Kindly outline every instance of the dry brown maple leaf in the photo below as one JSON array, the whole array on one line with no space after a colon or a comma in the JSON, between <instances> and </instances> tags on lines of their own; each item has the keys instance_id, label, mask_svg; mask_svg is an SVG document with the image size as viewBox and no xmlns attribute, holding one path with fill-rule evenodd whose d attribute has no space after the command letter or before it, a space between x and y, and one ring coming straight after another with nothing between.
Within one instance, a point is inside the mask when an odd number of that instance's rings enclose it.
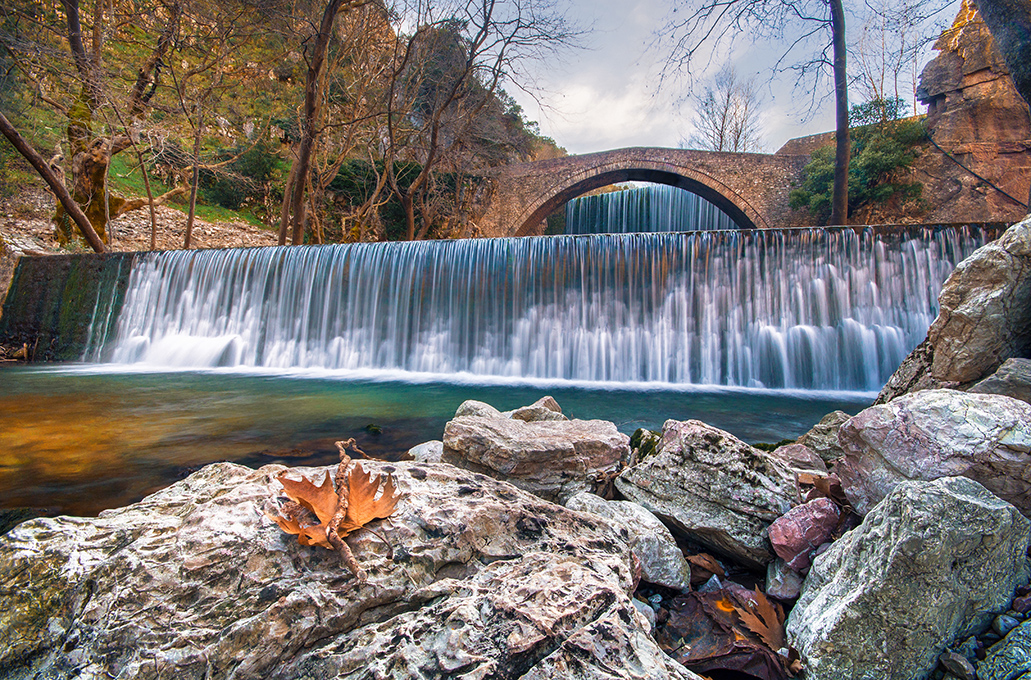
<instances>
[{"instance_id":1,"label":"dry brown maple leaf","mask_svg":"<svg viewBox=\"0 0 1031 680\"><path fill-rule=\"evenodd\" d=\"M786 643L784 625L784 617L781 609L767 598L764 593L755 588L752 595L754 602L754 612L747 608L734 605L734 607L746 628L753 633L759 636L769 649L776 652L785 647Z\"/></svg>"},{"instance_id":2,"label":"dry brown maple leaf","mask_svg":"<svg viewBox=\"0 0 1031 680\"><path fill-rule=\"evenodd\" d=\"M335 488L328 472L320 486L303 477L299 480L290 479L285 471L276 476L290 501L281 506L280 515L268 515L286 533L297 535L299 544L318 546L339 551L343 563L355 574L359 581L365 582L366 574L357 562L343 538L375 519L386 518L393 513L400 497L390 475L373 476L351 460L344 451L347 443L341 442L338 446L341 456Z\"/></svg>"}]
</instances>

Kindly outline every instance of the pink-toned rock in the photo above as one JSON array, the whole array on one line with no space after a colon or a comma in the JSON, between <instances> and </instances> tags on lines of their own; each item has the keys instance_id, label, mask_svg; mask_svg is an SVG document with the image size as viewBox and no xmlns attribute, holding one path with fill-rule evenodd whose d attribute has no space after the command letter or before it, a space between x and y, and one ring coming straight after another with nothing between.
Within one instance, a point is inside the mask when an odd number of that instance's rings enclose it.
<instances>
[{"instance_id":1,"label":"pink-toned rock","mask_svg":"<svg viewBox=\"0 0 1031 680\"><path fill-rule=\"evenodd\" d=\"M846 495L858 514L865 515L897 485L906 480L930 480L951 476L968 476L1031 518L1031 404L1002 395L968 393L952 390L924 390L900 397L888 403L868 408L844 424L839 431L839 440L845 454L836 469Z\"/></svg>"},{"instance_id":2,"label":"pink-toned rock","mask_svg":"<svg viewBox=\"0 0 1031 680\"><path fill-rule=\"evenodd\" d=\"M802 572L810 567L813 554L820 545L828 541L840 518L840 511L834 502L826 498L819 498L802 505L797 506L771 524L768 530L769 537L775 552L793 570Z\"/></svg>"},{"instance_id":3,"label":"pink-toned rock","mask_svg":"<svg viewBox=\"0 0 1031 680\"><path fill-rule=\"evenodd\" d=\"M796 470L809 471L824 475L828 472L825 462L813 449L803 444L793 443L778 448L770 453L771 456L780 460Z\"/></svg>"}]
</instances>

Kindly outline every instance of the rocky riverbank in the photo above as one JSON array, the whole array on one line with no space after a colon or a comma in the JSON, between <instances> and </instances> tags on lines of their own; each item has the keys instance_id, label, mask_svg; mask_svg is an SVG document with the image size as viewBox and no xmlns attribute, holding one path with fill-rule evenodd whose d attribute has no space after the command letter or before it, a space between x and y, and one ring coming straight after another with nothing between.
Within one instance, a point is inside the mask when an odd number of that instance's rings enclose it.
<instances>
[{"instance_id":1,"label":"rocky riverbank","mask_svg":"<svg viewBox=\"0 0 1031 680\"><path fill-rule=\"evenodd\" d=\"M90 518L41 518L19 524L0 541L0 674L14 678L257 678L694 678L733 672L759 678L949 678L1010 680L1031 672L1031 590L1028 586L1031 526L1031 403L1027 402L1031 336L1031 219L966 260L942 290L942 316L875 405L855 415L831 413L797 442L764 452L700 421L667 421L660 432L626 437L609 422L569 420L551 397L504 414L479 401L462 404L437 441L417 446L402 463L357 461L359 468L391 480L401 497L392 516L351 532L345 542L368 577L357 579L333 550L300 544L269 517L290 512L280 478L334 479L338 468L296 469L213 464L138 503Z\"/></svg>"}]
</instances>

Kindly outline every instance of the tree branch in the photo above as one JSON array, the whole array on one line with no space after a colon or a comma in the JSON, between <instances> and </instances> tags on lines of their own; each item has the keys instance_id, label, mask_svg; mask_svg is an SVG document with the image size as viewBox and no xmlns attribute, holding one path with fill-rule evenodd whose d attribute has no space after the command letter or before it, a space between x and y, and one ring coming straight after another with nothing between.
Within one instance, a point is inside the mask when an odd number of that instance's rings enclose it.
<instances>
[{"instance_id":1,"label":"tree branch","mask_svg":"<svg viewBox=\"0 0 1031 680\"><path fill-rule=\"evenodd\" d=\"M44 159L28 143L17 131L4 115L0 112L0 131L4 135L26 160L30 162L40 176L45 180L59 200L67 213L74 221L92 248L99 253L105 252L105 247L86 216L70 195L63 183L55 174Z\"/></svg>"}]
</instances>

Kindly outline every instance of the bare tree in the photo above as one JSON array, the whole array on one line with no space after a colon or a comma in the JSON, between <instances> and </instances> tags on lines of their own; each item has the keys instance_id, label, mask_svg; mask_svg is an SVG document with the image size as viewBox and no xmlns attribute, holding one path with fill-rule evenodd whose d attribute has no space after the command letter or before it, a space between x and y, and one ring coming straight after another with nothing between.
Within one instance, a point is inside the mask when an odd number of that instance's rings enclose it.
<instances>
[{"instance_id":1,"label":"bare tree","mask_svg":"<svg viewBox=\"0 0 1031 680\"><path fill-rule=\"evenodd\" d=\"M694 134L682 146L714 151L745 152L761 151L762 145L761 99L754 77L742 81L733 66L725 65L717 74L702 96L698 98L696 114L694 118Z\"/></svg>"},{"instance_id":2,"label":"bare tree","mask_svg":"<svg viewBox=\"0 0 1031 680\"><path fill-rule=\"evenodd\" d=\"M60 4L42 8L26 2L4 7L3 15L16 29L12 32L0 32L0 41L27 83L33 88L33 96L67 121L66 135L72 180L70 193L102 241L109 241L107 226L112 218L138 208L160 204L182 190L175 190L157 198L127 200L113 194L108 187L108 170L113 156L134 146L139 126L151 107L151 100L160 85L163 65L182 23L183 7L177 0L160 0L154 5L136 4L129 6L113 0L95 0L86 16L88 21L84 27L80 0L60 0ZM59 240L67 240L72 234L66 208L60 203L55 216ZM119 38L119 50L107 49L114 35ZM110 66L105 61L115 55L119 61Z\"/></svg>"},{"instance_id":3,"label":"bare tree","mask_svg":"<svg viewBox=\"0 0 1031 680\"><path fill-rule=\"evenodd\" d=\"M795 66L801 82L813 77L818 79L829 71L832 77L834 88L836 135L834 190L830 220L832 224L847 224L847 178L850 153L847 61L844 9L841 0L698 0L692 3L680 2L675 6L672 20L668 23L664 32L671 42L672 50L667 63L667 73L686 72L694 61L744 32L753 37L782 37L789 28L798 30L797 37L790 43L777 67L790 55L814 42L818 45L815 54Z\"/></svg>"},{"instance_id":4,"label":"bare tree","mask_svg":"<svg viewBox=\"0 0 1031 680\"><path fill-rule=\"evenodd\" d=\"M559 48L572 44L577 34L549 0L482 0L438 7L422 6L414 17L417 28L402 44L392 78L387 121L388 154L385 168L391 188L405 210L407 240L426 238L438 211L436 186L438 169L459 170L464 162L461 156L472 148L469 137L476 128L480 113L497 100L503 81L519 78L523 62L550 56ZM421 225L416 226L416 211L421 212ZM401 164L397 161L414 161L416 166Z\"/></svg>"}]
</instances>

